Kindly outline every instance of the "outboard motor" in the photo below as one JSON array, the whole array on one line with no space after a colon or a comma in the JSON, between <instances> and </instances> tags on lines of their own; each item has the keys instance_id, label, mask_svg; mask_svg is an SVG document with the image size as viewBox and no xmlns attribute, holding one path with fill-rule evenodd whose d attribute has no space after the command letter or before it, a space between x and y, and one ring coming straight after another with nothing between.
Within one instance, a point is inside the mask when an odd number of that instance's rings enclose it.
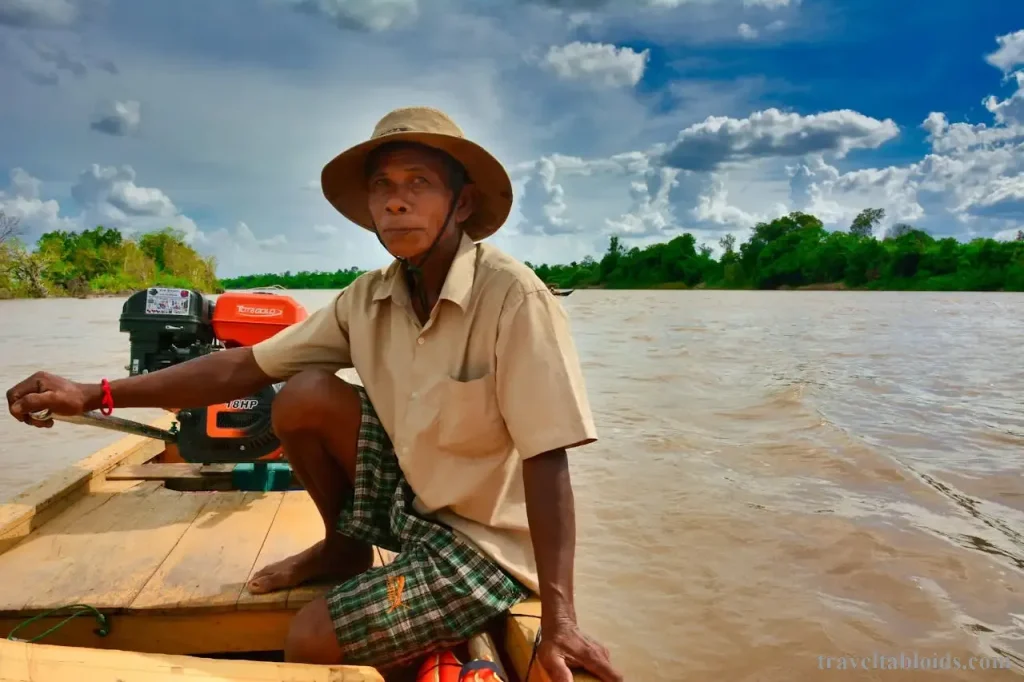
<instances>
[{"instance_id":1,"label":"outboard motor","mask_svg":"<svg viewBox=\"0 0 1024 682\"><path fill-rule=\"evenodd\" d=\"M152 287L134 294L124 303L120 320L120 331L129 333L131 362L127 368L131 376L154 372L214 352L234 347L251 346L306 318L307 311L290 296L264 292L239 292L221 294L214 303L199 292L176 288ZM197 463L235 463L282 458L281 444L271 428L271 404L283 384L274 384L253 395L219 404L179 411L178 452L185 461Z\"/></svg>"}]
</instances>

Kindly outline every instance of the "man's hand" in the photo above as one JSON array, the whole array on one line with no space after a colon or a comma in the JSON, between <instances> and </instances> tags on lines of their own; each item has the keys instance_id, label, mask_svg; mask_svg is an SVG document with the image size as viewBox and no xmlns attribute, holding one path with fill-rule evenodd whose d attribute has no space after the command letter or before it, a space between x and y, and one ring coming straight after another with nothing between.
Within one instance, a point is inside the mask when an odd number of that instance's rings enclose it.
<instances>
[{"instance_id":1,"label":"man's hand","mask_svg":"<svg viewBox=\"0 0 1024 682\"><path fill-rule=\"evenodd\" d=\"M40 421L32 419L31 413L47 409L54 414L71 416L81 414L88 410L88 404L91 398L90 394L96 392L92 387L74 382L45 372L38 372L8 390L6 395L10 413L15 419L37 427L48 428L54 424L52 420Z\"/></svg>"},{"instance_id":2,"label":"man's hand","mask_svg":"<svg viewBox=\"0 0 1024 682\"><path fill-rule=\"evenodd\" d=\"M571 668L583 669L595 676L603 682L621 682L624 678L612 667L608 650L602 645L583 634L574 622L560 622L546 630L542 628L542 639L537 651L537 662L542 665L552 682L572 682Z\"/></svg>"}]
</instances>

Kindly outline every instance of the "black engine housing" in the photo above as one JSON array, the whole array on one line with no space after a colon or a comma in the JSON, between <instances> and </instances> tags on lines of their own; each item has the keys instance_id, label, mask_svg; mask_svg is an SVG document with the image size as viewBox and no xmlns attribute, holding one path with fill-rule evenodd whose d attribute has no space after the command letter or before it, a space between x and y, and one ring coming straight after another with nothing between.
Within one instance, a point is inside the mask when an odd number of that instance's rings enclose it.
<instances>
[{"instance_id":1,"label":"black engine housing","mask_svg":"<svg viewBox=\"0 0 1024 682\"><path fill-rule=\"evenodd\" d=\"M199 292L173 288L152 287L134 294L123 304L119 330L128 333L130 342L130 364L128 369L130 376L149 373L211 352L221 346L215 338L212 322L213 304Z\"/></svg>"}]
</instances>

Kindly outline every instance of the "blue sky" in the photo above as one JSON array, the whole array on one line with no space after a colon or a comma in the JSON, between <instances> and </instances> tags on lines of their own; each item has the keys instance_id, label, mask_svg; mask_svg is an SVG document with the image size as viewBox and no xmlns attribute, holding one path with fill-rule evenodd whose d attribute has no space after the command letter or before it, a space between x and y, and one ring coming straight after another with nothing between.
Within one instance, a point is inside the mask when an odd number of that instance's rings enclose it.
<instances>
[{"instance_id":1,"label":"blue sky","mask_svg":"<svg viewBox=\"0 0 1024 682\"><path fill-rule=\"evenodd\" d=\"M798 209L816 214L832 229L845 229L861 208L886 208L882 231L894 222L911 222L938 236L1005 238L1024 226L1024 4L1007 0L884 3L877 0L422 0L0 0L0 209L19 217L30 241L46 230L112 225L129 233L170 225L183 229L197 249L217 257L222 276L251 272L381 266L389 259L375 239L334 213L315 185L322 165L337 152L367 135L378 118L397 105L426 104L447 110L467 133L493 150L513 174L516 193L514 214L493 241L517 257L535 262L565 262L602 252L613 233L638 246L689 231L713 247L727 232L744 241L755 223Z\"/></svg>"}]
</instances>

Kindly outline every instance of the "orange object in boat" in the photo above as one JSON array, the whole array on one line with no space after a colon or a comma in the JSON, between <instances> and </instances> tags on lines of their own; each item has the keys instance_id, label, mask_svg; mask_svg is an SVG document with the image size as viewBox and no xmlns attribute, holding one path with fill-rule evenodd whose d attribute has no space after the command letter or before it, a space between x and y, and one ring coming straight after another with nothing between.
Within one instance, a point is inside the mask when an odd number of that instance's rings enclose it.
<instances>
[{"instance_id":1,"label":"orange object in boat","mask_svg":"<svg viewBox=\"0 0 1024 682\"><path fill-rule=\"evenodd\" d=\"M430 654L421 665L415 682L459 682L462 665L452 651L443 651L445 652Z\"/></svg>"}]
</instances>

